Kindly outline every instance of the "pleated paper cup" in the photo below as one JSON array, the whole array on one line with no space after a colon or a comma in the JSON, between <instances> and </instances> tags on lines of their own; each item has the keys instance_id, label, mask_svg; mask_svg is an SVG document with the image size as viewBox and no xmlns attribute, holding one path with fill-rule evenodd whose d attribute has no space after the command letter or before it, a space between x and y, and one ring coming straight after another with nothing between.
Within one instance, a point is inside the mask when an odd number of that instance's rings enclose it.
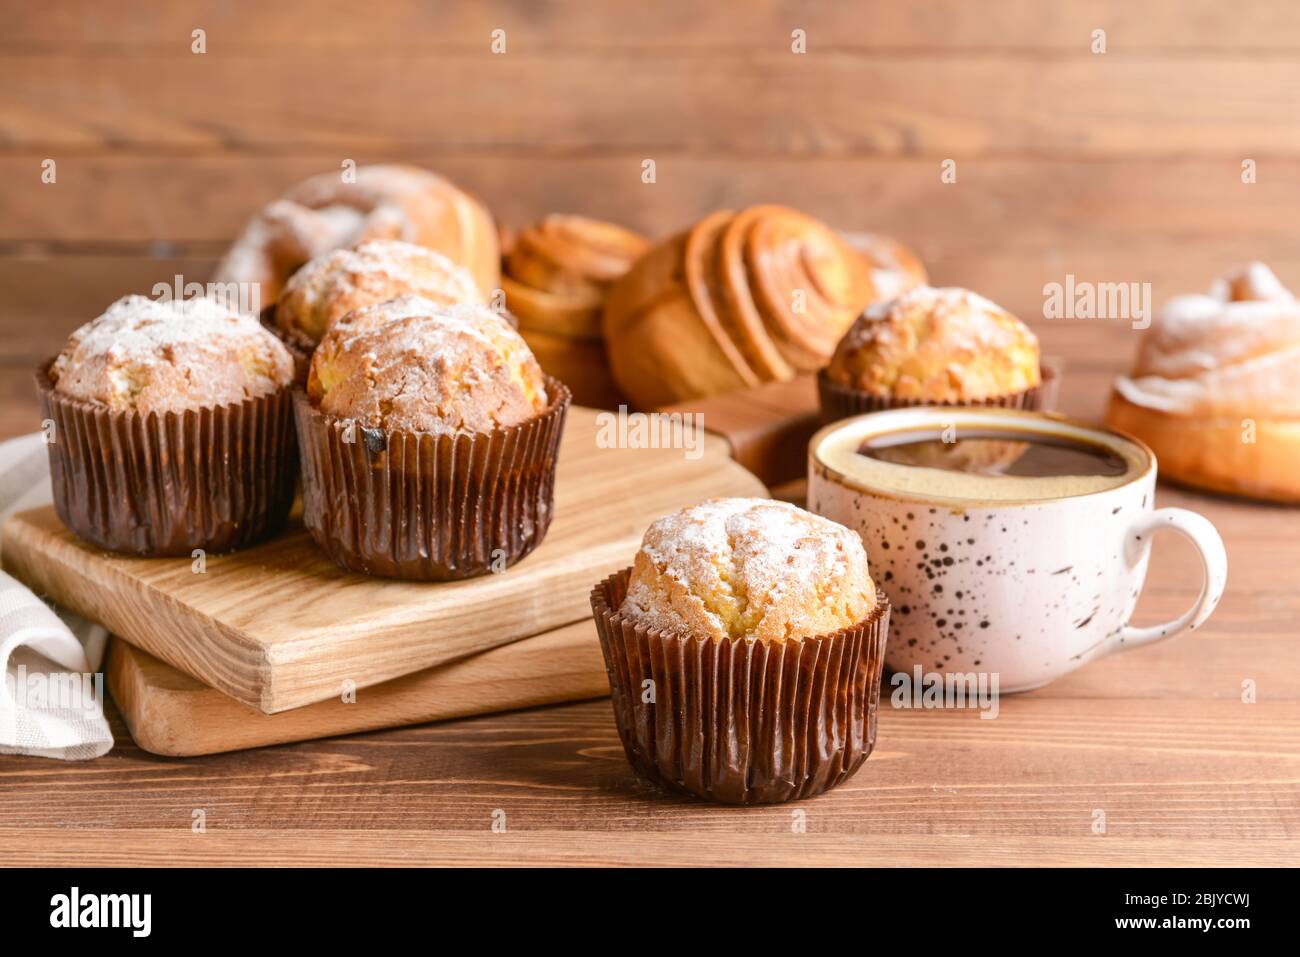
<instances>
[{"instance_id":1,"label":"pleated paper cup","mask_svg":"<svg viewBox=\"0 0 1300 957\"><path fill-rule=\"evenodd\" d=\"M305 337L287 333L274 322L274 316L276 305L272 304L261 311L260 320L262 326L282 343L290 354L294 363L294 383L299 386L306 386L315 344Z\"/></svg>"},{"instance_id":2,"label":"pleated paper cup","mask_svg":"<svg viewBox=\"0 0 1300 957\"><path fill-rule=\"evenodd\" d=\"M841 784L862 765L874 744L890 603L877 591L877 605L865 620L829 634L775 642L740 639L720 640L657 630L629 621L619 613L632 571L629 567L593 588L591 602L611 688L614 716L629 763L643 778L714 802L733 804L775 803L810 797Z\"/></svg>"},{"instance_id":3,"label":"pleated paper cup","mask_svg":"<svg viewBox=\"0 0 1300 957\"><path fill-rule=\"evenodd\" d=\"M858 415L900 408L924 406L993 407L1020 409L1030 411L1049 411L1054 406L1058 383L1058 373L1055 366L1047 363L1040 366L1040 385L1024 391L963 402L937 401L920 398L902 398L878 395L838 383L828 377L825 367L818 372L817 380L822 422L827 424Z\"/></svg>"},{"instance_id":4,"label":"pleated paper cup","mask_svg":"<svg viewBox=\"0 0 1300 957\"><path fill-rule=\"evenodd\" d=\"M47 361L35 374L42 416L54 424L53 440L48 447L55 509L61 520L78 536L107 550L146 556L190 555L195 548L217 553L248 546L281 530L292 504L297 461L289 388L233 404L174 412L116 411L56 393L49 378Z\"/></svg>"},{"instance_id":5,"label":"pleated paper cup","mask_svg":"<svg viewBox=\"0 0 1300 957\"><path fill-rule=\"evenodd\" d=\"M518 425L480 433L440 434L364 428L320 411L300 388L293 391L302 469L304 521L317 545L343 568L374 576L427 581L462 579L504 569L524 557L541 543L553 518L555 477L560 441L571 393L560 381L546 376L545 383L550 402L546 411Z\"/></svg>"}]
</instances>

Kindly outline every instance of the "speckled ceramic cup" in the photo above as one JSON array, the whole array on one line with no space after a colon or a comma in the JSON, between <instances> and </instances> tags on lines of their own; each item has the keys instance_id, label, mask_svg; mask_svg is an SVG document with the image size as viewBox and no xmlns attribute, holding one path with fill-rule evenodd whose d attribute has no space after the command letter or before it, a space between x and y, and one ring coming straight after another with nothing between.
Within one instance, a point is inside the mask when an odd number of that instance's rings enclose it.
<instances>
[{"instance_id":1,"label":"speckled ceramic cup","mask_svg":"<svg viewBox=\"0 0 1300 957\"><path fill-rule=\"evenodd\" d=\"M1010 410L920 407L859 416L823 428L810 443L808 506L812 511L859 531L866 546L874 578L889 597L895 611L884 663L892 671L997 672L1002 693L1037 688L1098 657L1172 636L1201 625L1216 607L1226 584L1226 553L1214 525L1197 513L1175 508L1154 509L1157 462L1147 446L1114 432L1039 413ZM902 489L858 452L867 442L887 435L946 430L951 438L988 431L1098 445L1125 459L1126 470L1105 489L1038 487L991 476L975 496L964 478L949 496L943 471L893 465L922 474ZM1205 569L1201 594L1186 614L1163 624L1141 629L1128 624L1144 584L1152 535L1165 527L1180 532L1196 546Z\"/></svg>"}]
</instances>

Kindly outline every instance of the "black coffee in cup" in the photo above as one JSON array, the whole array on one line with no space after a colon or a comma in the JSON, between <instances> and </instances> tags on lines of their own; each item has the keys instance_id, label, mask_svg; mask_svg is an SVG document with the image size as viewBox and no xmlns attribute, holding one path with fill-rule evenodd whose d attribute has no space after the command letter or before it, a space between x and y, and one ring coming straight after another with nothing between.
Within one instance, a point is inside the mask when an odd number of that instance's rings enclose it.
<instances>
[{"instance_id":1,"label":"black coffee in cup","mask_svg":"<svg viewBox=\"0 0 1300 957\"><path fill-rule=\"evenodd\" d=\"M1037 478L1083 476L1117 477L1125 475L1132 467L1126 459L1105 446L1055 435L981 428L966 428L956 437L940 429L913 429L872 436L858 448L859 454L884 462L988 476L1008 476Z\"/></svg>"}]
</instances>

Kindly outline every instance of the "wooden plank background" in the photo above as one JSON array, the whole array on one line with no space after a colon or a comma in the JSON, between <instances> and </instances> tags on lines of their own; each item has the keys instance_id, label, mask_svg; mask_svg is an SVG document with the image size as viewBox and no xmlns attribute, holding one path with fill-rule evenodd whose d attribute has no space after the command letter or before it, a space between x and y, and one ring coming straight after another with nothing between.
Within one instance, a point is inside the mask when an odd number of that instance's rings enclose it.
<instances>
[{"instance_id":1,"label":"wooden plank background","mask_svg":"<svg viewBox=\"0 0 1300 957\"><path fill-rule=\"evenodd\" d=\"M973 287L1024 316L1066 366L1065 410L1098 417L1112 377L1128 363L1139 336L1125 323L1044 321L1042 285L1065 279L1152 282L1156 300L1202 287L1229 265L1257 257L1300 286L1300 8L1271 0L877 0L873 2L480 2L156 3L80 0L51 4L0 1L0 439L36 427L29 369L114 298L180 275L201 282L251 212L303 177L353 161L415 161L475 190L507 226L554 211L588 212L661 236L715 208L775 200L803 209L847 230L892 232L919 250L937 282ZM1293 863L1300 825L1295 514L1163 488L1160 502L1210 511L1228 536L1234 571L1224 603L1203 633L1099 662L1044 691L1006 700L992 730L971 715L883 710L880 750L845 788L807 805L808 834L790 834L790 809L717 809L644 791L626 769L605 701L189 761L159 761L134 748L114 715L119 747L101 762L65 767L16 758L0 763L0 793L13 824L0 830L4 860L397 862L1042 863ZM1186 606L1199 581L1190 548L1158 541L1144 622ZM1260 704L1240 703L1241 681L1259 680ZM1107 810L1108 835L1090 833L1092 809ZM190 832L192 810L207 810L209 833ZM790 52L792 29L807 31L807 54ZM191 30L206 30L207 53L190 53ZM507 834L490 833L494 809L508 812ZM492 30L506 30L507 53L489 52ZM57 184L41 183L42 160L57 161ZM1093 30L1105 29L1108 53L1090 53ZM957 161L957 183L939 182L944 159ZM640 182L643 159L656 160L657 183ZM1241 182L1243 160L1257 162L1257 183Z\"/></svg>"},{"instance_id":2,"label":"wooden plank background","mask_svg":"<svg viewBox=\"0 0 1300 957\"><path fill-rule=\"evenodd\" d=\"M937 282L969 285L1042 326L1042 285L1071 273L1084 280L1153 282L1156 298L1199 288L1234 261L1263 257L1288 279L1300 281L1300 234L1292 226L1300 190L1300 10L1271 0L1106 0L1051 4L1036 0L883 0L865 3L523 2L430 3L394 0L371 4L79 0L47 5L1 0L0 54L0 435L30 429L34 412L26 369L115 297L180 275L201 282L251 212L306 175L355 161L407 160L439 170L481 195L505 224L520 224L552 210L601 215L660 236L712 209L764 201L788 202L845 229L893 232L920 250ZM1114 324L1076 336L1096 358L1128 361L1132 332ZM1258 182L1241 183L1242 160L1257 161ZM957 162L957 183L939 182L944 159ZM645 158L656 159L657 183L639 180ZM790 52L794 29L806 31L807 54ZM1106 30L1107 53L1089 52L1095 29ZM40 182L44 159L57 162L57 183ZM207 53L190 52L194 29L206 31ZM495 29L505 30L506 53L489 50Z\"/></svg>"}]
</instances>

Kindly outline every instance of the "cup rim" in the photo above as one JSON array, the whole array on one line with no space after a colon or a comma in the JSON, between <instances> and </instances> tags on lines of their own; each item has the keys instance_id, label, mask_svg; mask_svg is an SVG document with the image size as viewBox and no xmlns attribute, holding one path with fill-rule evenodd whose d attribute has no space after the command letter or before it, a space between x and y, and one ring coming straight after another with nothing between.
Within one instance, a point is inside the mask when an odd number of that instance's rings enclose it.
<instances>
[{"instance_id":1,"label":"cup rim","mask_svg":"<svg viewBox=\"0 0 1300 957\"><path fill-rule=\"evenodd\" d=\"M958 509L1018 507L1055 503L1107 495L1154 478L1157 473L1157 460L1154 452L1144 441L1124 431L1056 413L994 407L964 407L927 405L872 412L831 423L818 430L809 441L808 454L811 478L820 473L853 490L878 497L905 502L917 502ZM1093 492L1021 499L987 499L907 493L869 485L829 465L820 454L822 445L832 436L850 429L858 430L855 438L865 439L885 431L895 431L911 424L934 424L941 419L945 423L988 424L1014 431L1048 433L1068 438L1086 437L1117 451L1126 446L1138 450L1145 463L1123 482ZM1044 429L1044 425L1057 427Z\"/></svg>"}]
</instances>

